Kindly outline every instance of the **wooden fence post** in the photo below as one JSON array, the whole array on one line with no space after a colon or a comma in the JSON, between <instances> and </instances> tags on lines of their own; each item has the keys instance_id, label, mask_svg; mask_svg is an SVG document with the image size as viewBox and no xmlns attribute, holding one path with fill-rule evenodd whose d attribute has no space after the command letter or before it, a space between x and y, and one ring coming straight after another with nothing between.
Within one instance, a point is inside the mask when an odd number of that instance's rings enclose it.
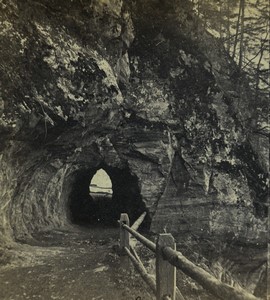
<instances>
[{"instance_id":1,"label":"wooden fence post","mask_svg":"<svg viewBox=\"0 0 270 300\"><path fill-rule=\"evenodd\" d=\"M176 248L174 239L171 234L159 234L156 245L156 276L157 296L157 300L161 300L166 299L166 295L170 300L175 300L176 286L176 268L167 261L163 259L163 255L162 250L165 247L170 247L175 250Z\"/></svg>"},{"instance_id":2,"label":"wooden fence post","mask_svg":"<svg viewBox=\"0 0 270 300\"><path fill-rule=\"evenodd\" d=\"M126 253L124 249L125 247L129 249L130 247L130 236L129 232L123 229L121 224L123 223L129 226L130 224L129 218L127 213L122 213L120 217L120 253L121 251L122 255L125 255Z\"/></svg>"}]
</instances>

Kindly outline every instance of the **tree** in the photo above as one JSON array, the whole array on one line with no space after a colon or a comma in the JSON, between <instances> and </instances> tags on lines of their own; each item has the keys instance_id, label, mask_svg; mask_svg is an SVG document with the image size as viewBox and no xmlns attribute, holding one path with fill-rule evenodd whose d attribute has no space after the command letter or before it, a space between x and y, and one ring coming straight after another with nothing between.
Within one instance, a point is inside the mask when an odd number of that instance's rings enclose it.
<instances>
[{"instance_id":1,"label":"tree","mask_svg":"<svg viewBox=\"0 0 270 300\"><path fill-rule=\"evenodd\" d=\"M259 109L267 106L267 96L270 88L269 77L269 5L268 0L238 0L237 2L232 0L223 1L219 0L193 0L194 8L202 22L203 26L211 33L222 41L227 52L235 61L242 70L250 79L250 85L253 90L255 99Z\"/></svg>"}]
</instances>

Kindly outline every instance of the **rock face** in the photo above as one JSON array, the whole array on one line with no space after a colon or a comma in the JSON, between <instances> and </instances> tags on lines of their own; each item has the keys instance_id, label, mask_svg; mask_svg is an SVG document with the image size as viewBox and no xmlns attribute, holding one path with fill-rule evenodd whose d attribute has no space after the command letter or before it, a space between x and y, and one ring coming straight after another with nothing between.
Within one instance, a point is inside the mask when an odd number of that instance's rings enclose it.
<instances>
[{"instance_id":1,"label":"rock face","mask_svg":"<svg viewBox=\"0 0 270 300\"><path fill-rule=\"evenodd\" d=\"M5 246L38 230L71 223L70 203L76 199L83 205L89 183L96 170L103 167L111 177L114 191L115 215L125 208L134 220L145 208L149 213L152 232L171 232L175 235L193 235L223 240L237 240L247 243L265 244L267 231L267 186L268 155L266 137L255 133L251 122L253 98L244 77L216 40L208 33L202 30L198 20L192 15L190 3L184 0L178 1L122 1L118 0L86 1L59 1L47 0L27 1L5 0L0 3L1 16L1 67L0 126L1 142L0 241Z\"/></svg>"}]
</instances>

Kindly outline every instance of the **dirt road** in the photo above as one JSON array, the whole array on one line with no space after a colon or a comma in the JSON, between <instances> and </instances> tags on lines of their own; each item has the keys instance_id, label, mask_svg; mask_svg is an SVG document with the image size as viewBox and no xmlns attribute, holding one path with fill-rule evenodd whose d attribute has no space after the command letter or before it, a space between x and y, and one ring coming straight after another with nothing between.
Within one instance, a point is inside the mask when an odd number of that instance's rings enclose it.
<instances>
[{"instance_id":1,"label":"dirt road","mask_svg":"<svg viewBox=\"0 0 270 300\"><path fill-rule=\"evenodd\" d=\"M32 262L8 268L0 269L0 299L6 300L17 299L53 299L82 300L86 299L93 300L133 300L137 299L146 300L154 299L147 287L138 275L129 270L126 271L120 268L120 260L115 250L119 233L118 228L87 228L75 227L68 230L62 230L40 233L35 236L35 242L31 242L31 247L27 246L29 250L29 257L33 257Z\"/></svg>"}]
</instances>

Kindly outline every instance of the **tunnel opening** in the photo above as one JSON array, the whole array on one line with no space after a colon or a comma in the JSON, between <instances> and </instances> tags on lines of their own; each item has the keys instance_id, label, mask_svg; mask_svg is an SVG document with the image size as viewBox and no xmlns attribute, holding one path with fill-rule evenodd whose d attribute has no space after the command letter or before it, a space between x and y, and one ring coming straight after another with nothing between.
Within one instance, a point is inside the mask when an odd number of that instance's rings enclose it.
<instances>
[{"instance_id":1,"label":"tunnel opening","mask_svg":"<svg viewBox=\"0 0 270 300\"><path fill-rule=\"evenodd\" d=\"M141 196L138 178L132 174L128 167L121 169L102 164L98 167L79 171L77 172L70 195L68 208L71 222L75 224L83 226L94 225L118 226L118 221L121 213L125 212L129 214L129 215L132 224L143 212L147 210ZM143 228L148 229L150 225L149 215L142 225Z\"/></svg>"},{"instance_id":2,"label":"tunnel opening","mask_svg":"<svg viewBox=\"0 0 270 300\"><path fill-rule=\"evenodd\" d=\"M89 188L89 192L92 198L96 201L102 201L103 198L105 201L109 201L112 197L113 192L112 187L112 183L110 177L104 169L100 168L101 169L97 170L90 182Z\"/></svg>"}]
</instances>

